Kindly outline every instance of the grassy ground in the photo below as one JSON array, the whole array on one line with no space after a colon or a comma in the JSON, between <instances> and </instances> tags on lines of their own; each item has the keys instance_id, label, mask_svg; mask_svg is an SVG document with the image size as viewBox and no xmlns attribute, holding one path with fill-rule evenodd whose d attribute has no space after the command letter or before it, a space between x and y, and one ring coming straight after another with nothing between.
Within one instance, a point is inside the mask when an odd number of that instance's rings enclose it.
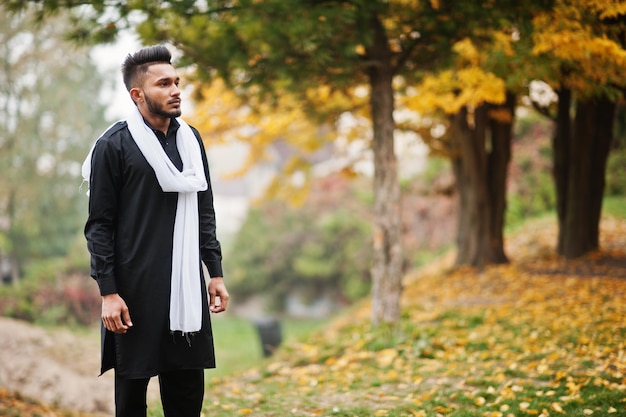
<instances>
[{"instance_id":1,"label":"grassy ground","mask_svg":"<svg viewBox=\"0 0 626 417\"><path fill-rule=\"evenodd\" d=\"M255 325L252 320L237 317L227 314L213 316L213 325L215 342L217 369L207 371L207 378L219 378L241 372L262 364L264 360L260 338ZM313 319L282 319L281 324L281 331L284 343L289 343L300 339L326 323L329 320Z\"/></svg>"},{"instance_id":2,"label":"grassy ground","mask_svg":"<svg viewBox=\"0 0 626 417\"><path fill-rule=\"evenodd\" d=\"M614 216L624 219L626 219L626 196L614 196L603 199L603 213L607 215Z\"/></svg>"},{"instance_id":3,"label":"grassy ground","mask_svg":"<svg viewBox=\"0 0 626 417\"><path fill-rule=\"evenodd\" d=\"M626 221L608 218L602 222L602 251L575 261L568 261L554 255L555 230L550 219L527 224L521 233L508 239L507 249L512 259L511 264L479 270L449 268L450 256L406 278L403 300L403 319L395 326L370 327L367 303L353 309L304 340L287 343L272 357L254 368L232 376L214 379L207 389L205 416L409 416L435 417L604 416L626 416Z\"/></svg>"}]
</instances>

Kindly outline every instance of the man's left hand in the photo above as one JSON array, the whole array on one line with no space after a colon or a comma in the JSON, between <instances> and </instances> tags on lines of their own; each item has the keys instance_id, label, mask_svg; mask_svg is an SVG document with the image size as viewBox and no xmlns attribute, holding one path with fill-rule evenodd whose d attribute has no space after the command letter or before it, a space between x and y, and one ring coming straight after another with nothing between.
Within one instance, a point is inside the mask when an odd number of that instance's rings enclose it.
<instances>
[{"instance_id":1,"label":"man's left hand","mask_svg":"<svg viewBox=\"0 0 626 417\"><path fill-rule=\"evenodd\" d=\"M229 299L230 298L222 277L215 277L210 279L208 286L209 300L209 308L212 313L219 313L225 311L227 307Z\"/></svg>"}]
</instances>

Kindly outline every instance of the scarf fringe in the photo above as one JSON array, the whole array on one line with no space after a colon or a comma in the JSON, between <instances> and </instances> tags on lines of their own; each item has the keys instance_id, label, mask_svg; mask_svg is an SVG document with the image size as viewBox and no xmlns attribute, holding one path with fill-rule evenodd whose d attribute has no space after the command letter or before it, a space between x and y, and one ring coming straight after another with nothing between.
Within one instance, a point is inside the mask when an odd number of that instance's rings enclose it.
<instances>
[{"instance_id":1,"label":"scarf fringe","mask_svg":"<svg viewBox=\"0 0 626 417\"><path fill-rule=\"evenodd\" d=\"M193 346L192 345L192 339L200 332L186 332L175 330L177 331L170 331L171 336L172 334L172 339L174 344L178 344L177 343L176 337L178 336L183 337L186 341L189 347Z\"/></svg>"}]
</instances>

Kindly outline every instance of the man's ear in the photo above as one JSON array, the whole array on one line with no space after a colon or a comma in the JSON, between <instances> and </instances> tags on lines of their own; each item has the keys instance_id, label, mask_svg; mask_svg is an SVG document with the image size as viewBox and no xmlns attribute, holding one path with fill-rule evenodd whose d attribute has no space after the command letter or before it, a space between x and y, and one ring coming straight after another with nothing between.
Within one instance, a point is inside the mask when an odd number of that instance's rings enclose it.
<instances>
[{"instance_id":1,"label":"man's ear","mask_svg":"<svg viewBox=\"0 0 626 417\"><path fill-rule=\"evenodd\" d=\"M132 100L137 104L142 101L143 101L143 93L141 89L139 88L132 88L129 92Z\"/></svg>"}]
</instances>

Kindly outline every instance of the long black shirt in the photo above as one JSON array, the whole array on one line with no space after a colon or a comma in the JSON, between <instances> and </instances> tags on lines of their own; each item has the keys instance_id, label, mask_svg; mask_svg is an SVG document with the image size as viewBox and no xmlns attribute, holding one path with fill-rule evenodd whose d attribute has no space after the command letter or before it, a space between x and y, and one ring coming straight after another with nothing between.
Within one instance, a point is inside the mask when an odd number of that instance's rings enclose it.
<instances>
[{"instance_id":1,"label":"long black shirt","mask_svg":"<svg viewBox=\"0 0 626 417\"><path fill-rule=\"evenodd\" d=\"M102 373L113 367L121 377L134 378L153 376L167 370L211 368L215 366L212 335L206 291L203 291L203 321L201 330L189 340L169 332L169 304L174 222L177 204L177 193L162 191L155 174L132 138L125 122L117 122L97 142L93 151L90 185L89 214L85 229L88 248L91 254L91 275L97 281L101 295L119 293L128 305L133 326L125 335L115 334L102 328ZM206 154L199 133L192 128L199 142L209 189L198 193L200 252L201 257L211 277L222 276L220 245L216 237L216 222ZM177 120L172 119L166 136L156 130L155 146L162 146L174 164L181 170L182 164L176 145ZM206 287L201 265L197 265L201 272L202 288Z\"/></svg>"}]
</instances>

